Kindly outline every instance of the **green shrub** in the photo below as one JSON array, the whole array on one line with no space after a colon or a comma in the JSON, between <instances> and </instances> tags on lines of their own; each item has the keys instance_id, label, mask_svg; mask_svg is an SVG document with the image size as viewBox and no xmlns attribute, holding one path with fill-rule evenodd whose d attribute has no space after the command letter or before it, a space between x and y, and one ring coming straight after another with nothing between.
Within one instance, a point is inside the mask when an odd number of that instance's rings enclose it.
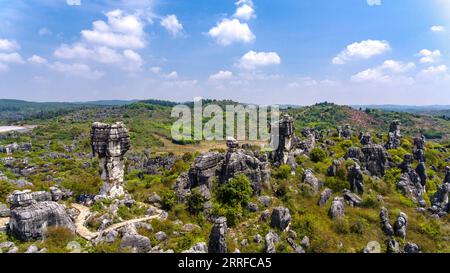
<instances>
[{"instance_id":1,"label":"green shrub","mask_svg":"<svg viewBox=\"0 0 450 273\"><path fill-rule=\"evenodd\" d=\"M221 203L226 204L233 206L240 205L244 205L248 203L252 195L253 191L249 180L247 176L240 174L231 179L226 183L219 186L217 192L217 198Z\"/></svg>"},{"instance_id":2,"label":"green shrub","mask_svg":"<svg viewBox=\"0 0 450 273\"><path fill-rule=\"evenodd\" d=\"M292 171L291 167L289 165L283 164L284 165L280 165L278 169L274 172L274 177L278 179L287 179L291 173Z\"/></svg>"},{"instance_id":3,"label":"green shrub","mask_svg":"<svg viewBox=\"0 0 450 273\"><path fill-rule=\"evenodd\" d=\"M164 190L162 193L161 198L162 208L166 210L171 210L171 208L175 205L176 201L176 196L174 192L170 190Z\"/></svg>"},{"instance_id":4,"label":"green shrub","mask_svg":"<svg viewBox=\"0 0 450 273\"><path fill-rule=\"evenodd\" d=\"M206 200L199 192L195 191L187 197L187 207L189 212L195 215L196 215L202 211L203 211L204 207L204 203Z\"/></svg>"},{"instance_id":5,"label":"green shrub","mask_svg":"<svg viewBox=\"0 0 450 273\"><path fill-rule=\"evenodd\" d=\"M315 148L311 151L310 156L310 157L312 161L317 163L318 162L322 162L327 156L326 152L323 149L319 148Z\"/></svg>"}]
</instances>

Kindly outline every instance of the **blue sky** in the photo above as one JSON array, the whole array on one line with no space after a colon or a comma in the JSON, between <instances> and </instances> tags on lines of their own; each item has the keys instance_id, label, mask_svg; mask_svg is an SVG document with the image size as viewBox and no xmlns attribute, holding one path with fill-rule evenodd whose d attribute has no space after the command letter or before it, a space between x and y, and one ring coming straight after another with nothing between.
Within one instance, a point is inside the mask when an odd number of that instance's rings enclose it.
<instances>
[{"instance_id":1,"label":"blue sky","mask_svg":"<svg viewBox=\"0 0 450 273\"><path fill-rule=\"evenodd\" d=\"M139 99L154 98L180 101L191 100L195 97L234 99L238 101L265 104L296 104L305 105L323 101L330 101L342 104L450 104L450 45L450 1L444 0L251 0L13 0L0 0L0 97L40 101L82 101L104 99Z\"/></svg>"}]
</instances>

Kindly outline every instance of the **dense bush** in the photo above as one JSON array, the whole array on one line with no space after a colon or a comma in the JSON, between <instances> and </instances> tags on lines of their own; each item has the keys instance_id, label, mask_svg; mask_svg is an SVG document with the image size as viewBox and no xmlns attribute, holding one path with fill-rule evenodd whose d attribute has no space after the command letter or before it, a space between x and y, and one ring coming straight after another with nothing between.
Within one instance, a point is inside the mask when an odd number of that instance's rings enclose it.
<instances>
[{"instance_id":1,"label":"dense bush","mask_svg":"<svg viewBox=\"0 0 450 273\"><path fill-rule=\"evenodd\" d=\"M310 157L312 161L317 163L318 162L322 162L327 156L326 152L323 149L319 148L315 148L311 151L310 156Z\"/></svg>"},{"instance_id":2,"label":"dense bush","mask_svg":"<svg viewBox=\"0 0 450 273\"><path fill-rule=\"evenodd\" d=\"M199 192L195 191L194 192L190 194L187 198L187 202L186 200L188 211L191 213L195 215L203 211L204 207L204 203L206 200Z\"/></svg>"}]
</instances>

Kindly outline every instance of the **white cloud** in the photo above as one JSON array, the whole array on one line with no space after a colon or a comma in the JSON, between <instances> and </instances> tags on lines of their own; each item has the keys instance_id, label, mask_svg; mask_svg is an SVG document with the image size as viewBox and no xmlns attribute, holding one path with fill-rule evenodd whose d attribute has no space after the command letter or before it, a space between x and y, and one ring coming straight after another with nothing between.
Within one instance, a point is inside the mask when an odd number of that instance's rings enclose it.
<instances>
[{"instance_id":1,"label":"white cloud","mask_svg":"<svg viewBox=\"0 0 450 273\"><path fill-rule=\"evenodd\" d=\"M70 75L82 77L88 79L98 79L102 77L103 77L104 73L100 71L96 70L92 70L88 65L84 64L77 63L71 64L67 64L59 62L55 62L51 64L49 64L49 68L52 70Z\"/></svg>"},{"instance_id":2,"label":"white cloud","mask_svg":"<svg viewBox=\"0 0 450 273\"><path fill-rule=\"evenodd\" d=\"M368 59L374 56L382 54L392 49L387 41L376 40L372 40L368 39L370 40L365 40L360 42L356 42L347 46L346 49L339 53L332 61L335 64L343 64L350 60L357 59Z\"/></svg>"},{"instance_id":3,"label":"white cloud","mask_svg":"<svg viewBox=\"0 0 450 273\"><path fill-rule=\"evenodd\" d=\"M67 5L74 6L80 6L81 4L81 0L66 0Z\"/></svg>"},{"instance_id":4,"label":"white cloud","mask_svg":"<svg viewBox=\"0 0 450 273\"><path fill-rule=\"evenodd\" d=\"M175 71L171 72L169 74L165 75L165 78L173 80L178 78L178 73Z\"/></svg>"},{"instance_id":5,"label":"white cloud","mask_svg":"<svg viewBox=\"0 0 450 273\"><path fill-rule=\"evenodd\" d=\"M141 48L145 47L144 32L144 24L141 19L137 14L131 15L127 15L121 10L114 10L106 13L108 22L100 20L94 22L92 30L85 30L81 31L82 36L86 42L111 47L134 49L132 48Z\"/></svg>"},{"instance_id":6,"label":"white cloud","mask_svg":"<svg viewBox=\"0 0 450 273\"><path fill-rule=\"evenodd\" d=\"M423 49L416 55L420 57L421 57L420 60L421 63L433 63L437 62L440 58L441 56L441 52L438 50L431 51L427 49Z\"/></svg>"},{"instance_id":7,"label":"white cloud","mask_svg":"<svg viewBox=\"0 0 450 273\"><path fill-rule=\"evenodd\" d=\"M277 53L275 52L260 52L250 51L245 54L245 55L241 57L237 66L245 69L252 70L258 67L261 67L273 65L277 65L281 63L281 59Z\"/></svg>"},{"instance_id":8,"label":"white cloud","mask_svg":"<svg viewBox=\"0 0 450 273\"><path fill-rule=\"evenodd\" d=\"M379 69L384 70L388 70L395 73L401 73L406 72L414 68L415 66L415 64L413 62L405 63L393 60L386 60L379 68Z\"/></svg>"},{"instance_id":9,"label":"white cloud","mask_svg":"<svg viewBox=\"0 0 450 273\"><path fill-rule=\"evenodd\" d=\"M47 28L44 27L38 30L40 31L38 32L40 36L44 36L53 34L52 33L51 30L50 30Z\"/></svg>"},{"instance_id":10,"label":"white cloud","mask_svg":"<svg viewBox=\"0 0 450 273\"><path fill-rule=\"evenodd\" d=\"M382 4L382 1L380 0L367 0L367 4L371 6L378 6Z\"/></svg>"},{"instance_id":11,"label":"white cloud","mask_svg":"<svg viewBox=\"0 0 450 273\"><path fill-rule=\"evenodd\" d=\"M437 80L443 78L450 78L450 75L447 74L448 70L447 66L445 65L441 65L437 66L431 66L427 68L422 70L416 77L420 80Z\"/></svg>"},{"instance_id":12,"label":"white cloud","mask_svg":"<svg viewBox=\"0 0 450 273\"><path fill-rule=\"evenodd\" d=\"M176 15L171 14L173 15L168 15L162 19L160 23L174 38L181 34L183 30L183 26L178 20L176 16Z\"/></svg>"},{"instance_id":13,"label":"white cloud","mask_svg":"<svg viewBox=\"0 0 450 273\"><path fill-rule=\"evenodd\" d=\"M33 55L32 57L28 58L28 62L33 63L31 64L42 65L47 64L47 60L46 59L42 57L37 55Z\"/></svg>"},{"instance_id":14,"label":"white cloud","mask_svg":"<svg viewBox=\"0 0 450 273\"><path fill-rule=\"evenodd\" d=\"M399 61L391 60L386 60L384 63L376 67L367 69L356 74L351 77L351 81L359 83L364 82L372 82L387 83L385 82L411 84L413 79L407 76L399 75L409 71L414 68L415 68L415 64L411 62L405 63Z\"/></svg>"},{"instance_id":15,"label":"white cloud","mask_svg":"<svg viewBox=\"0 0 450 273\"><path fill-rule=\"evenodd\" d=\"M222 70L218 72L218 73L210 75L209 80L211 82L215 82L229 80L233 78L233 73L230 71L222 71Z\"/></svg>"},{"instance_id":16,"label":"white cloud","mask_svg":"<svg viewBox=\"0 0 450 273\"><path fill-rule=\"evenodd\" d=\"M241 19L247 21L251 19L256 17L254 8L253 7L253 2L250 0L240 0L235 3L237 7L235 14L234 13L233 17Z\"/></svg>"},{"instance_id":17,"label":"white cloud","mask_svg":"<svg viewBox=\"0 0 450 273\"><path fill-rule=\"evenodd\" d=\"M255 41L255 36L250 29L247 23L242 23L237 19L224 19L214 27L209 30L208 35L214 39L215 39L218 44L225 46L229 45L235 42L239 42L248 43Z\"/></svg>"},{"instance_id":18,"label":"white cloud","mask_svg":"<svg viewBox=\"0 0 450 273\"><path fill-rule=\"evenodd\" d=\"M136 70L140 70L143 64L143 61L140 55L134 51L129 49L125 50L124 49L123 55L125 58L127 62L127 66L125 68L128 70L134 71Z\"/></svg>"},{"instance_id":19,"label":"white cloud","mask_svg":"<svg viewBox=\"0 0 450 273\"><path fill-rule=\"evenodd\" d=\"M444 26L439 25L435 25L431 27L430 30L434 32L441 32L445 31L445 30Z\"/></svg>"},{"instance_id":20,"label":"white cloud","mask_svg":"<svg viewBox=\"0 0 450 273\"><path fill-rule=\"evenodd\" d=\"M4 39L0 39L0 51L4 51L9 52L13 51L18 50L20 49L20 45L17 42L13 40Z\"/></svg>"},{"instance_id":21,"label":"white cloud","mask_svg":"<svg viewBox=\"0 0 450 273\"><path fill-rule=\"evenodd\" d=\"M23 64L24 62L24 61L21 56L21 55L16 52L12 52L14 53L0 53L0 63L8 63Z\"/></svg>"},{"instance_id":22,"label":"white cloud","mask_svg":"<svg viewBox=\"0 0 450 273\"><path fill-rule=\"evenodd\" d=\"M149 71L155 74L159 74L161 71L161 67L153 66L155 67L151 67L149 70L151 70Z\"/></svg>"}]
</instances>

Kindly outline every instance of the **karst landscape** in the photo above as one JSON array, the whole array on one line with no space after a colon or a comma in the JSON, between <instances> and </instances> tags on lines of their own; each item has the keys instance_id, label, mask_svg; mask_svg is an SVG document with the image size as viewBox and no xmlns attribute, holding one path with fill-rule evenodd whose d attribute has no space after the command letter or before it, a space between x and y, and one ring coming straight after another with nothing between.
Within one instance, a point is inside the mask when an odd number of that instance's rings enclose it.
<instances>
[{"instance_id":1,"label":"karst landscape","mask_svg":"<svg viewBox=\"0 0 450 273\"><path fill-rule=\"evenodd\" d=\"M174 103L154 100L95 104L46 104L2 99L0 103L2 125L15 127L0 134L0 251L4 253L94 253L130 252L137 253L375 253L421 253L450 252L449 193L450 187L450 122L443 111L393 111L322 103L305 107L283 106L279 127L280 146L272 152L262 142L238 141L231 135L223 141L178 142L171 139L170 128L175 119L169 116ZM225 105L231 102L206 100L203 105L214 104Z\"/></svg>"}]
</instances>

